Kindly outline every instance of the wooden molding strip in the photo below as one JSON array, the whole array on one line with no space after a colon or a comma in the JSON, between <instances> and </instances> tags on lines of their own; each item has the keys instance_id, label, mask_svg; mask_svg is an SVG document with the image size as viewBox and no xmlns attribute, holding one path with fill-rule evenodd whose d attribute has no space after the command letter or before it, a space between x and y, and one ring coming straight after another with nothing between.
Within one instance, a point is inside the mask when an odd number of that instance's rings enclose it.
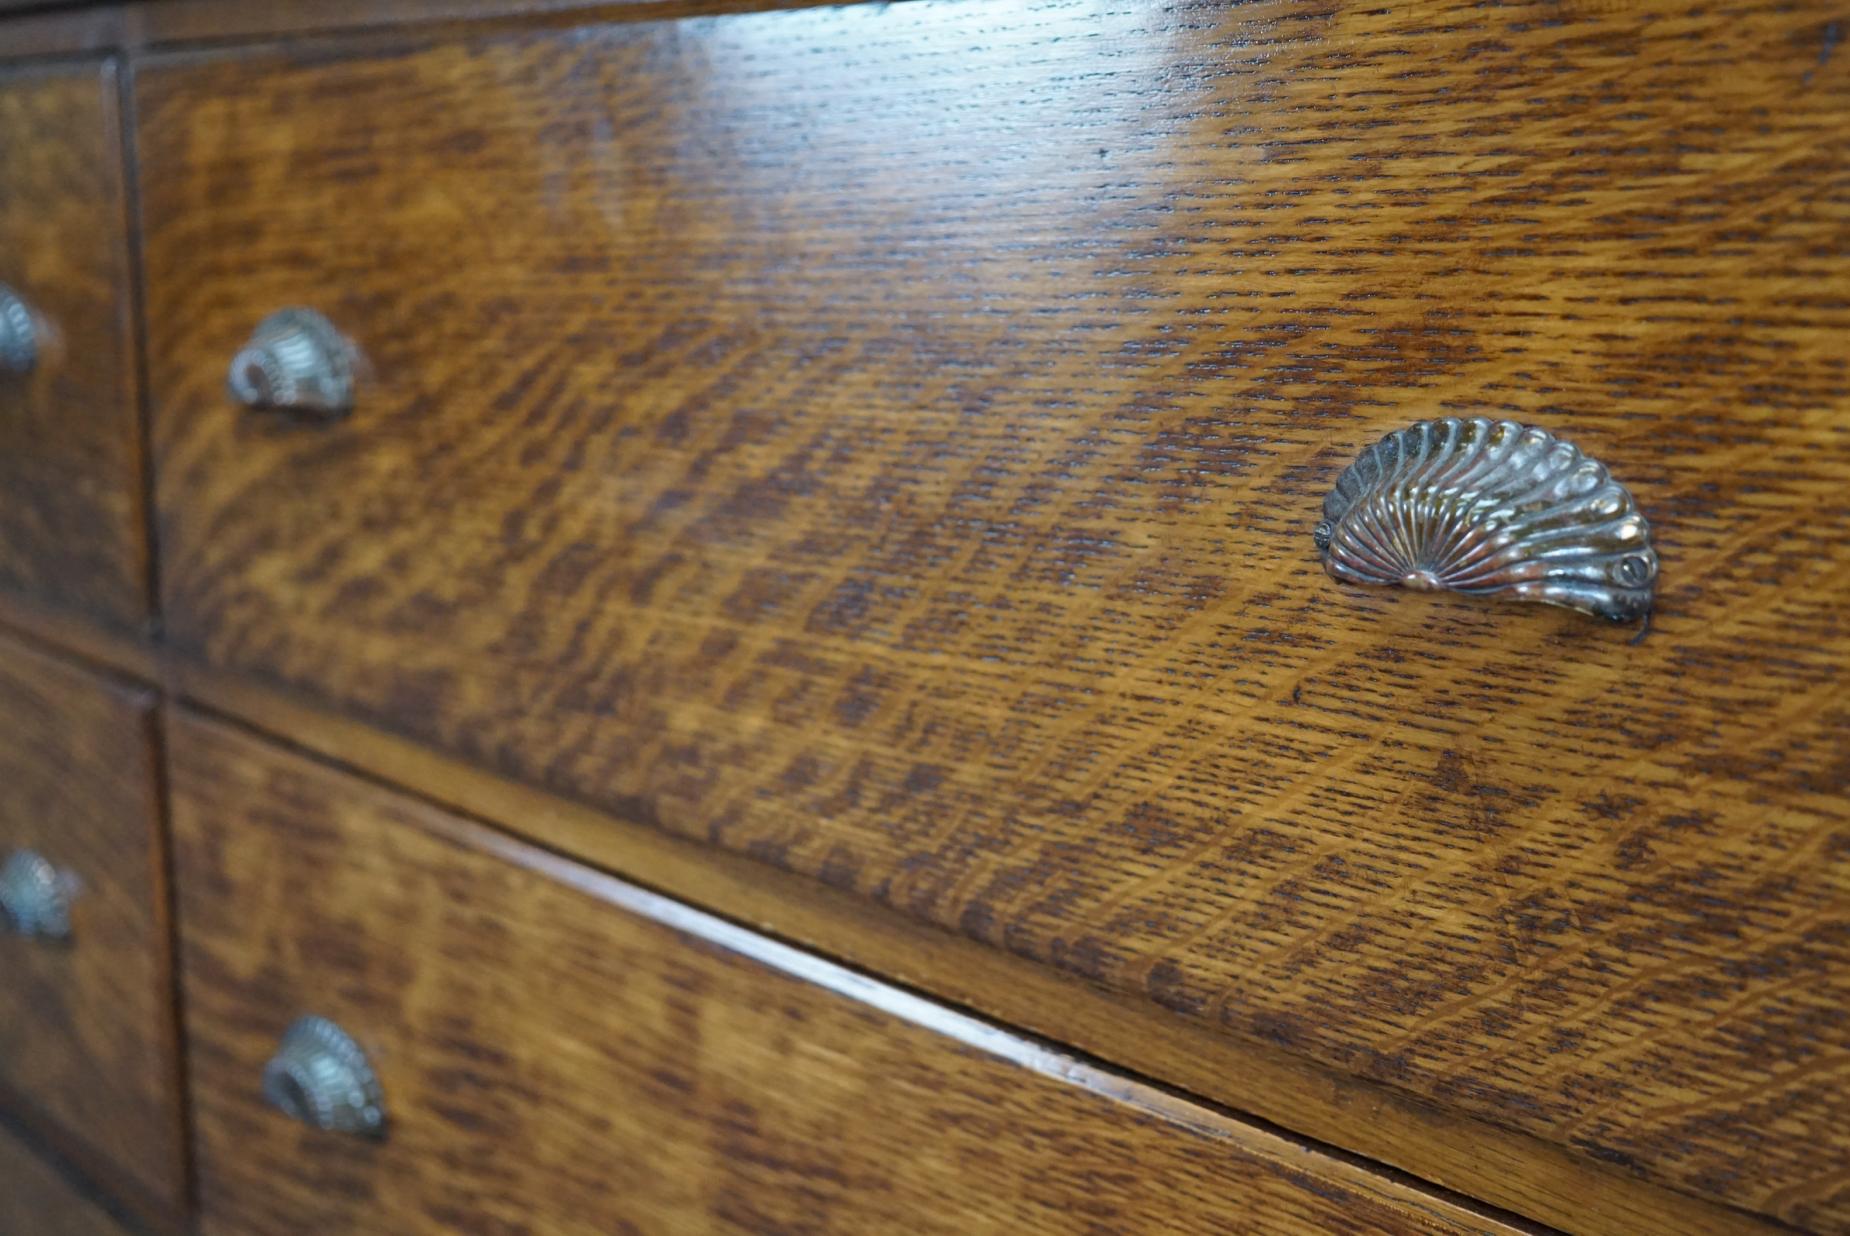
<instances>
[{"instance_id":1,"label":"wooden molding strip","mask_svg":"<svg viewBox=\"0 0 1850 1236\"><path fill-rule=\"evenodd\" d=\"M1064 1046L1257 1121L1408 1174L1417 1181L1568 1232L1685 1236L1689 1233L1779 1233L1793 1230L1775 1221L1697 1198L1526 1135L1446 1111L1377 1084L1342 1075L1265 1044L1207 1031L1150 1006L875 906L824 884L521 785L265 684L200 666L171 649L103 633L9 599L0 599L0 628L108 671L154 684L179 701L381 784L413 794L531 844L591 865L704 912Z\"/></svg>"},{"instance_id":2,"label":"wooden molding strip","mask_svg":"<svg viewBox=\"0 0 1850 1236\"><path fill-rule=\"evenodd\" d=\"M399 0L387 6L367 0L322 0L314 5L277 0L142 0L130 3L80 6L28 11L10 16L0 7L0 60L272 41L330 35L367 35L405 28L518 22L528 27L544 24L650 20L811 6L827 0Z\"/></svg>"},{"instance_id":3,"label":"wooden molding strip","mask_svg":"<svg viewBox=\"0 0 1850 1236\"><path fill-rule=\"evenodd\" d=\"M1458 1194L1573 1232L1663 1233L1781 1231L1783 1226L1670 1190L1532 1138L1445 1112L1376 1085L1330 1072L1264 1044L1209 1033L1148 1006L879 908L818 882L670 835L515 783L254 683L174 660L165 667L170 695L371 779L399 788L769 936L884 977L1284 1129L1384 1164Z\"/></svg>"},{"instance_id":4,"label":"wooden molding strip","mask_svg":"<svg viewBox=\"0 0 1850 1236\"><path fill-rule=\"evenodd\" d=\"M185 1216L175 1214L124 1171L70 1135L27 1096L0 1083L0 1136L19 1141L114 1220L149 1236L189 1236L193 1228Z\"/></svg>"},{"instance_id":5,"label":"wooden molding strip","mask_svg":"<svg viewBox=\"0 0 1850 1236\"><path fill-rule=\"evenodd\" d=\"M37 605L13 595L0 594L0 624L16 637L69 659L74 659L118 677L125 677L152 685L163 681L162 651L153 641L152 631L140 637L107 628Z\"/></svg>"},{"instance_id":6,"label":"wooden molding strip","mask_svg":"<svg viewBox=\"0 0 1850 1236\"><path fill-rule=\"evenodd\" d=\"M374 826L423 832L462 852L450 859L459 880L485 868L525 871L554 886L701 943L700 954L731 954L858 1008L929 1032L932 1053L954 1044L967 1050L955 1057L983 1056L1107 1100L1162 1125L1219 1144L1215 1158L1265 1161L1300 1188L1322 1195L1331 1188L1404 1212L1409 1230L1511 1236L1538 1231L1525 1221L1489 1212L1477 1202L1444 1194L1347 1154L1297 1139L1067 1051L822 957L515 838L497 829L339 769L299 751L285 751L242 724L182 706L172 713L186 753L174 778L195 842L204 826L221 840L238 829L236 818L201 821L201 811L238 809L254 802L241 776L291 768L323 778L315 811L334 803L394 805L386 814L331 821L323 847L371 837ZM1178 1200L1177 1219L1198 1221L1215 1208L1216 1189L1203 1198ZM596 914L575 920L579 931L635 937L636 927L612 928ZM1119 1152L1135 1155L1140 1145L1127 1127L1104 1135ZM477 913L509 908L511 903L483 890ZM435 870L400 854L399 878ZM307 852L265 844L251 853L277 858ZM772 992L762 975L758 986L733 990L729 999ZM201 785L228 777L223 801ZM1229 1204L1249 1205L1249 1198L1219 1193ZM828 1210L825 1189L816 1193L818 1207ZM512 929L519 935L533 926L525 921ZM535 883L510 885L534 894Z\"/></svg>"}]
</instances>

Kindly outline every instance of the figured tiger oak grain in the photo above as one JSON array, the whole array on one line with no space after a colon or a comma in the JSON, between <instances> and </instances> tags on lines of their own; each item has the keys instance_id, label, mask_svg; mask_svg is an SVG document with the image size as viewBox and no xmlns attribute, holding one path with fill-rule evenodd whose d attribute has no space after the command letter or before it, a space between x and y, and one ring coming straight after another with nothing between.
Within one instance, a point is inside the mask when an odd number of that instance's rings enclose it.
<instances>
[{"instance_id":1,"label":"figured tiger oak grain","mask_svg":"<svg viewBox=\"0 0 1850 1236\"><path fill-rule=\"evenodd\" d=\"M4 1127L0 1127L0 1231L28 1236L129 1236L128 1230L116 1222L100 1202L69 1181Z\"/></svg>"},{"instance_id":2,"label":"figured tiger oak grain","mask_svg":"<svg viewBox=\"0 0 1850 1236\"><path fill-rule=\"evenodd\" d=\"M1845 402L1850 401L1850 78L1827 5L1116 5L919 3L230 59L176 56L139 74L164 593L177 649L207 666L286 686L519 779L793 870L1216 1028L1732 1204L1818 1227L1849 1226L1850 904L1846 876ZM1536 607L1338 587L1320 571L1309 535L1334 474L1379 433L1423 416L1479 410L1548 425L1604 460L1641 500L1665 565L1650 637ZM222 369L255 320L284 304L315 304L360 343L377 374L347 422L305 427L228 408Z\"/></svg>"},{"instance_id":3,"label":"figured tiger oak grain","mask_svg":"<svg viewBox=\"0 0 1850 1236\"><path fill-rule=\"evenodd\" d=\"M158 832L151 692L102 680L8 640L0 640L0 860L28 847L80 882L72 905L72 938L64 944L22 938L0 928L0 1084L17 1092L156 1206L175 1214L184 1208L172 990L168 965L163 846Z\"/></svg>"},{"instance_id":4,"label":"figured tiger oak grain","mask_svg":"<svg viewBox=\"0 0 1850 1236\"><path fill-rule=\"evenodd\" d=\"M1317 1064L1278 1046L1228 1036L1203 1022L1182 1020L1137 995L1074 981L1057 970L907 916L896 915L859 895L534 789L339 714L302 705L277 691L173 660L166 690L211 715L468 818L515 823L527 834L695 907L719 911L729 920L1064 1045L1185 1092L1219 1097L1278 1126L1402 1170L1415 1177L1564 1231L1642 1236L1762 1236L1791 1230L1774 1221L1648 1182L1619 1167Z\"/></svg>"},{"instance_id":5,"label":"figured tiger oak grain","mask_svg":"<svg viewBox=\"0 0 1850 1236\"><path fill-rule=\"evenodd\" d=\"M181 717L170 746L204 1231L241 1235L534 1231L552 1234L663 1231L947 1232L1162 1231L1512 1233L1504 1225L852 973L210 723ZM256 1080L282 1029L309 1008L334 1018L364 1043L379 1070L392 1122L384 1145L309 1132L261 1103Z\"/></svg>"},{"instance_id":6,"label":"figured tiger oak grain","mask_svg":"<svg viewBox=\"0 0 1850 1236\"><path fill-rule=\"evenodd\" d=\"M146 616L148 585L142 509L141 452L128 298L127 250L115 63L95 61L76 65L0 72L0 280L35 308L45 323L38 364L28 376L0 373L0 589L70 610L117 629L136 629Z\"/></svg>"}]
</instances>

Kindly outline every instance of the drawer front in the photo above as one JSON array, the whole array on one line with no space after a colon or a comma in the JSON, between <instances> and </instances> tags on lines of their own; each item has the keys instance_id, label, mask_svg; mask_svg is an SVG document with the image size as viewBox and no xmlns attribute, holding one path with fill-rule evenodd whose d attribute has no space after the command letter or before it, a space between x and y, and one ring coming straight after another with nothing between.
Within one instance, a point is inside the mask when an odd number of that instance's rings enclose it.
<instances>
[{"instance_id":1,"label":"drawer front","mask_svg":"<svg viewBox=\"0 0 1850 1236\"><path fill-rule=\"evenodd\" d=\"M187 56L139 75L161 538L170 629L185 655L289 687L531 783L818 878L1217 1027L1794 1223L1850 1224L1839 1168L1850 1147L1850 892L1843 762L1850 308L1825 290L1850 281L1850 55L1818 58L1837 10L1634 5L1175 6L1137 0L1101 14L1062 3L860 6L241 59ZM1337 585L1320 568L1311 533L1338 469L1382 432L1428 415L1484 410L1554 427L1604 460L1643 502L1665 565L1649 636L1543 606ZM262 317L288 305L320 309L367 360L346 418L238 411L225 394L227 363Z\"/></svg>"},{"instance_id":2,"label":"drawer front","mask_svg":"<svg viewBox=\"0 0 1850 1236\"><path fill-rule=\"evenodd\" d=\"M130 1231L112 1218L104 1200L90 1195L88 1191L69 1180L4 1127L0 1125L0 1231L23 1236L130 1236Z\"/></svg>"},{"instance_id":3,"label":"drawer front","mask_svg":"<svg viewBox=\"0 0 1850 1236\"><path fill-rule=\"evenodd\" d=\"M22 333L12 319L0 324L10 345L26 338L31 359L22 373L9 348L0 347L0 588L57 607L76 610L118 629L136 628L146 615L148 586L144 544L141 455L134 382L116 73L113 63L0 73L0 297L24 309L30 324Z\"/></svg>"},{"instance_id":4,"label":"drawer front","mask_svg":"<svg viewBox=\"0 0 1850 1236\"><path fill-rule=\"evenodd\" d=\"M529 1232L865 1232L1186 1231L1443 1233L1508 1230L1408 1188L1100 1071L633 887L568 864L230 730L182 719L172 745L175 822L203 1228L212 1234ZM308 1128L262 1102L258 1078L298 1013L338 1022L371 1058L387 1115L383 1141Z\"/></svg>"},{"instance_id":5,"label":"drawer front","mask_svg":"<svg viewBox=\"0 0 1850 1236\"><path fill-rule=\"evenodd\" d=\"M94 1153L131 1185L135 1201L149 1200L170 1214L182 1206L177 1074L154 769L152 697L144 691L117 686L0 640L0 862L7 863L6 913L0 925L0 1089ZM60 887L49 890L25 874L22 856L36 856ZM53 919L67 923L68 935L59 935Z\"/></svg>"}]
</instances>

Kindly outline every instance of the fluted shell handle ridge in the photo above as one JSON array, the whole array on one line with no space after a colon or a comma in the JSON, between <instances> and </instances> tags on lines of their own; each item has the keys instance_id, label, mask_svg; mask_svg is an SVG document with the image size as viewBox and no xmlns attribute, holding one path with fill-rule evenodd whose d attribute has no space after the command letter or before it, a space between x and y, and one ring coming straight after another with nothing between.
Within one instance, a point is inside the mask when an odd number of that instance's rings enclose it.
<instances>
[{"instance_id":1,"label":"fluted shell handle ridge","mask_svg":"<svg viewBox=\"0 0 1850 1236\"><path fill-rule=\"evenodd\" d=\"M282 411L320 418L339 417L353 410L358 351L325 316L311 309L297 307L280 310L261 321L231 363L227 380L232 397L249 409Z\"/></svg>"},{"instance_id":2,"label":"fluted shell handle ridge","mask_svg":"<svg viewBox=\"0 0 1850 1236\"><path fill-rule=\"evenodd\" d=\"M1340 581L1476 594L1506 594L1619 621L1642 619L1652 607L1659 564L1646 523L1629 491L1611 477L1604 465L1546 430L1509 421L1445 418L1420 422L1389 434L1362 451L1329 493L1314 538L1328 573Z\"/></svg>"},{"instance_id":3,"label":"fluted shell handle ridge","mask_svg":"<svg viewBox=\"0 0 1850 1236\"><path fill-rule=\"evenodd\" d=\"M13 852L0 867L0 924L16 935L52 941L68 941L72 934L71 906L78 890L78 881L33 850L23 849Z\"/></svg>"},{"instance_id":4,"label":"fluted shell handle ridge","mask_svg":"<svg viewBox=\"0 0 1850 1236\"><path fill-rule=\"evenodd\" d=\"M0 372L21 376L31 373L38 360L38 324L32 309L18 293L4 284L0 284Z\"/></svg>"},{"instance_id":5,"label":"fluted shell handle ridge","mask_svg":"<svg viewBox=\"0 0 1850 1236\"><path fill-rule=\"evenodd\" d=\"M368 1138L383 1138L387 1121L380 1083L363 1049L341 1027L324 1017L311 1015L300 1018L289 1027L264 1071L261 1090L266 1101L295 1120L318 1130Z\"/></svg>"}]
</instances>

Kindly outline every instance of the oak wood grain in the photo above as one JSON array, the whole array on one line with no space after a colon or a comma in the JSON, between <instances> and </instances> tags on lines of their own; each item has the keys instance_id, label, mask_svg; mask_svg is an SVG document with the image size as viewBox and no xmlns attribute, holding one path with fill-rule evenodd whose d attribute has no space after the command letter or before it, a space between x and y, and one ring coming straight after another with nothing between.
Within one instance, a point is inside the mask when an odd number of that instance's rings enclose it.
<instances>
[{"instance_id":1,"label":"oak wood grain","mask_svg":"<svg viewBox=\"0 0 1850 1236\"><path fill-rule=\"evenodd\" d=\"M895 989L207 722L180 716L171 749L204 1231L245 1236L316 1233L743 1231L873 1232L1180 1231L1513 1232L1505 1225ZM308 1008L332 1017L359 1037L378 1065L392 1121L383 1146L312 1133L262 1105L254 1082L283 1027Z\"/></svg>"},{"instance_id":2,"label":"oak wood grain","mask_svg":"<svg viewBox=\"0 0 1850 1236\"><path fill-rule=\"evenodd\" d=\"M9 1129L78 1191L108 1213L114 1220L142 1236L197 1236L189 1211L175 1208L164 1182L159 1189L149 1188L140 1178L123 1172L120 1163L95 1142L84 1139L53 1118L27 1094L14 1088L0 1076L0 1129Z\"/></svg>"},{"instance_id":3,"label":"oak wood grain","mask_svg":"<svg viewBox=\"0 0 1850 1236\"><path fill-rule=\"evenodd\" d=\"M851 893L810 883L802 877L563 800L235 676L211 674L150 644L106 638L108 633L0 598L0 625L31 644L154 685L173 698L197 701L276 735L278 739L416 790L429 798L568 848L695 904L707 907L1088 1052L1506 1209L1569 1230L1651 1236L1766 1232L1747 1215L1653 1186L1630 1174L1521 1134L1424 1104L1380 1085L1332 1071L1272 1046L1214 1035L1195 1025L1178 1025L1160 1008L1088 985L1076 987L1036 964L909 918L888 914ZM90 1170L157 1230L182 1230L165 1205L111 1172L109 1162L53 1125L38 1125L36 1134L59 1139L61 1153L91 1162ZM31 1103L0 1081L0 1108L25 1109Z\"/></svg>"},{"instance_id":4,"label":"oak wood grain","mask_svg":"<svg viewBox=\"0 0 1850 1236\"><path fill-rule=\"evenodd\" d=\"M163 665L167 695L231 724L384 785L406 788L443 810L489 821L743 924L1133 1071L1412 1174L1423 1180L1569 1232L1662 1236L1766 1236L1790 1228L1641 1180L1633 1173L1527 1135L1425 1103L1388 1087L1328 1069L1282 1048L1215 1033L1135 996L1063 978L1059 972L940 927L891 913L853 893L551 795L236 675L215 674L176 658Z\"/></svg>"},{"instance_id":5,"label":"oak wood grain","mask_svg":"<svg viewBox=\"0 0 1850 1236\"><path fill-rule=\"evenodd\" d=\"M420 26L506 22L531 27L553 21L632 20L813 5L819 0L397 0L385 5L372 0L323 0L311 6L282 0L162 0L157 4L132 6L127 14L132 41L143 46L284 37Z\"/></svg>"},{"instance_id":6,"label":"oak wood grain","mask_svg":"<svg viewBox=\"0 0 1850 1236\"><path fill-rule=\"evenodd\" d=\"M321 0L313 5L294 0L132 0L124 4L90 4L0 16L0 61L103 51L135 52L179 46L247 44L254 41L379 32L415 26L422 33L517 24L525 28L588 21L635 21L812 6L823 0L397 0L385 5L373 0Z\"/></svg>"},{"instance_id":7,"label":"oak wood grain","mask_svg":"<svg viewBox=\"0 0 1850 1236\"><path fill-rule=\"evenodd\" d=\"M96 624L72 621L69 612L19 596L0 593L0 633L64 659L81 663L108 675L155 685L166 676L164 649L149 631L131 633Z\"/></svg>"},{"instance_id":8,"label":"oak wood grain","mask_svg":"<svg viewBox=\"0 0 1850 1236\"><path fill-rule=\"evenodd\" d=\"M0 857L29 847L81 883L72 905L72 939L63 945L0 933L0 1083L20 1094L170 1215L184 1209L174 1017L165 908L164 850L157 822L152 693L140 687L119 686L7 640L0 640Z\"/></svg>"},{"instance_id":9,"label":"oak wood grain","mask_svg":"<svg viewBox=\"0 0 1850 1236\"><path fill-rule=\"evenodd\" d=\"M128 1236L130 1230L113 1219L105 1203L67 1179L9 1131L0 1126L0 1231L28 1236Z\"/></svg>"},{"instance_id":10,"label":"oak wood grain","mask_svg":"<svg viewBox=\"0 0 1850 1236\"><path fill-rule=\"evenodd\" d=\"M142 465L127 278L127 244L114 63L95 61L47 69L21 69L0 73L0 280L33 306L46 324L37 366L25 377L0 373L0 588L54 604L121 629L137 628L146 617L149 586L143 523Z\"/></svg>"},{"instance_id":11,"label":"oak wood grain","mask_svg":"<svg viewBox=\"0 0 1850 1236\"><path fill-rule=\"evenodd\" d=\"M287 686L502 773L812 878L1203 1024L1725 1202L1817 1227L1850 1225L1844 1109L1850 1057L1845 779L1845 268L1850 259L1850 79L1829 4L1450 4L1394 7L922 3L245 57L164 59L139 73L164 593L177 648L207 666ZM1309 534L1335 471L1379 433L1427 414L1481 410L1546 424L1603 458L1641 499L1666 564L1656 630L1643 642L1570 613L1334 586L1318 569ZM361 343L377 375L350 421L318 428L241 415L224 404L222 367L256 319L285 304L316 304Z\"/></svg>"}]
</instances>

